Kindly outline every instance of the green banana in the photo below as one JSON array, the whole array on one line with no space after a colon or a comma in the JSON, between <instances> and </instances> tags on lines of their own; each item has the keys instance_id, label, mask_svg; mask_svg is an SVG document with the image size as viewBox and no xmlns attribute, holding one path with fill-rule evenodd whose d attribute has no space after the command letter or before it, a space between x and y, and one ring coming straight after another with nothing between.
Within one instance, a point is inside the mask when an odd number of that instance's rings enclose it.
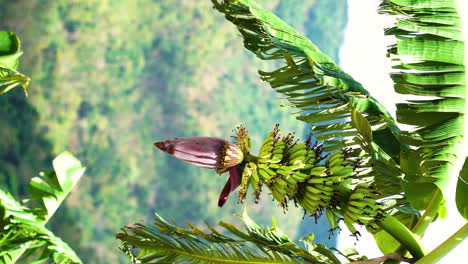
<instances>
[{"instance_id":1,"label":"green banana","mask_svg":"<svg viewBox=\"0 0 468 264\"><path fill-rule=\"evenodd\" d=\"M289 159L288 163L291 165L299 164L303 164L307 162L307 157L302 156L298 156L293 159Z\"/></svg>"},{"instance_id":2,"label":"green banana","mask_svg":"<svg viewBox=\"0 0 468 264\"><path fill-rule=\"evenodd\" d=\"M345 158L343 153L340 149L339 151L336 151L330 154L327 160L327 163L329 167L332 167L337 165L341 163L344 159Z\"/></svg>"},{"instance_id":3,"label":"green banana","mask_svg":"<svg viewBox=\"0 0 468 264\"><path fill-rule=\"evenodd\" d=\"M258 170L258 174L262 180L267 182L271 180L272 179L274 175L270 175L268 171L266 171L270 169L267 168L259 168Z\"/></svg>"},{"instance_id":4,"label":"green banana","mask_svg":"<svg viewBox=\"0 0 468 264\"><path fill-rule=\"evenodd\" d=\"M328 179L326 178L328 177L312 177L307 180L307 183L312 184L323 184L325 185Z\"/></svg>"},{"instance_id":5,"label":"green banana","mask_svg":"<svg viewBox=\"0 0 468 264\"><path fill-rule=\"evenodd\" d=\"M356 207L363 208L370 207L368 208L378 209L379 207L375 200L349 200L347 204Z\"/></svg>"},{"instance_id":6,"label":"green banana","mask_svg":"<svg viewBox=\"0 0 468 264\"><path fill-rule=\"evenodd\" d=\"M260 188L260 182L259 177L256 171L253 171L251 177L250 182L254 190L254 191L258 191Z\"/></svg>"},{"instance_id":7,"label":"green banana","mask_svg":"<svg viewBox=\"0 0 468 264\"><path fill-rule=\"evenodd\" d=\"M307 185L305 188L306 191L309 191L313 193L318 193L327 192L332 193L334 190L334 188L330 186L322 185Z\"/></svg>"},{"instance_id":8,"label":"green banana","mask_svg":"<svg viewBox=\"0 0 468 264\"><path fill-rule=\"evenodd\" d=\"M278 201L282 203L285 202L286 194L286 192L284 188L278 184L275 183L271 185L270 184L269 188L274 198Z\"/></svg>"},{"instance_id":9,"label":"green banana","mask_svg":"<svg viewBox=\"0 0 468 264\"><path fill-rule=\"evenodd\" d=\"M281 154L273 154L269 161L269 163L277 163L281 162L281 161L283 157L283 155Z\"/></svg>"},{"instance_id":10,"label":"green banana","mask_svg":"<svg viewBox=\"0 0 468 264\"><path fill-rule=\"evenodd\" d=\"M329 171L330 173L331 174L335 176L342 176L340 175L346 176L350 176L353 174L354 168L349 166L336 166L334 167L330 167Z\"/></svg>"},{"instance_id":11,"label":"green banana","mask_svg":"<svg viewBox=\"0 0 468 264\"><path fill-rule=\"evenodd\" d=\"M274 182L280 185L284 188L287 186L288 186L288 184L284 179L280 177L276 177L275 179L274 177Z\"/></svg>"},{"instance_id":12,"label":"green banana","mask_svg":"<svg viewBox=\"0 0 468 264\"><path fill-rule=\"evenodd\" d=\"M303 208L308 212L312 214L314 214L316 212L318 205L319 207L318 201L310 200L306 198L307 199L302 199L299 203L299 205Z\"/></svg>"},{"instance_id":13,"label":"green banana","mask_svg":"<svg viewBox=\"0 0 468 264\"><path fill-rule=\"evenodd\" d=\"M288 176L283 177L288 184L293 185L297 185L298 181L291 175L286 175Z\"/></svg>"},{"instance_id":14,"label":"green banana","mask_svg":"<svg viewBox=\"0 0 468 264\"><path fill-rule=\"evenodd\" d=\"M301 143L296 144L291 147L288 151L289 155L293 154L294 153L303 149L307 149L305 148L307 147L305 142L301 142Z\"/></svg>"},{"instance_id":15,"label":"green banana","mask_svg":"<svg viewBox=\"0 0 468 264\"><path fill-rule=\"evenodd\" d=\"M267 166L272 169L277 169L281 167L282 167L282 165L277 163L272 163Z\"/></svg>"},{"instance_id":16,"label":"green banana","mask_svg":"<svg viewBox=\"0 0 468 264\"><path fill-rule=\"evenodd\" d=\"M287 167L294 171L296 170L300 170L304 168L305 166L305 164L303 163L297 163L295 164Z\"/></svg>"},{"instance_id":17,"label":"green banana","mask_svg":"<svg viewBox=\"0 0 468 264\"><path fill-rule=\"evenodd\" d=\"M330 227L330 232L332 232L334 230L339 228L338 224L339 218L331 209L327 209L326 211L325 209L325 214L329 223Z\"/></svg>"},{"instance_id":18,"label":"green banana","mask_svg":"<svg viewBox=\"0 0 468 264\"><path fill-rule=\"evenodd\" d=\"M323 166L319 166L312 168L309 172L310 175L319 176L326 175L327 168Z\"/></svg>"},{"instance_id":19,"label":"green banana","mask_svg":"<svg viewBox=\"0 0 468 264\"><path fill-rule=\"evenodd\" d=\"M299 172L295 172L292 174L292 178L293 176L295 180L296 179L299 182L303 182L308 179L309 175Z\"/></svg>"},{"instance_id":20,"label":"green banana","mask_svg":"<svg viewBox=\"0 0 468 264\"><path fill-rule=\"evenodd\" d=\"M303 195L303 199L307 199L312 201L317 202L321 200L323 199L319 196L321 195L320 193L316 194L311 192L306 191Z\"/></svg>"},{"instance_id":21,"label":"green banana","mask_svg":"<svg viewBox=\"0 0 468 264\"><path fill-rule=\"evenodd\" d=\"M305 161L306 154L307 156L307 152L308 150L306 149L302 149L304 150L300 150L293 153L290 153L289 157L288 155L288 160L293 160L297 158L303 158Z\"/></svg>"}]
</instances>

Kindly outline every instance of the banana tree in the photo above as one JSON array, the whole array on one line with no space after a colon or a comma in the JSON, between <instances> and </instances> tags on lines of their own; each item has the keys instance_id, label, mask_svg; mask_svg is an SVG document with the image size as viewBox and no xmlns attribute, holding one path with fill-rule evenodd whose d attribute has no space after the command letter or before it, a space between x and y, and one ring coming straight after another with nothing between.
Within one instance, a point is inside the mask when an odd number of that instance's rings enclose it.
<instances>
[{"instance_id":1,"label":"banana tree","mask_svg":"<svg viewBox=\"0 0 468 264\"><path fill-rule=\"evenodd\" d=\"M423 0L382 0L379 9L380 13L395 16L397 21L393 27L385 29L385 34L395 36L396 43L388 47L388 57L392 60L394 72L390 73L396 93L420 97L397 105L396 120L375 97L306 38L276 16L249 0L213 0L214 7L236 26L243 38L245 47L263 61L271 61L276 70L259 72L260 78L289 100L291 106L297 109L297 119L311 124L311 136L304 142L294 139L292 134L281 135L278 125L271 131L261 145L259 155L250 153L251 143L245 128L239 127L236 131L234 144L222 139L202 137L174 139L155 143L156 147L180 159L196 165L216 170L220 174L229 171L229 177L218 202L221 207L230 193L239 186L239 202L244 202L249 188L253 189L254 201L258 202L262 187L266 187L284 210L293 203L315 218L326 214L332 232L342 220L354 235L359 236L355 225L364 225L373 235L384 256L358 263L373 263L406 261L421 263L434 263L468 236L468 223L435 250L428 254L420 240L430 223L443 216L446 202L455 201L460 215L468 220L468 166L464 150L466 77L462 26L456 0L427 1ZM223 241L211 239L221 235L210 226L211 234L206 234L193 227L191 231L175 232L180 227L161 229L163 219L156 221L156 229L140 225L125 228L117 237L122 241L122 249L133 258L144 263L181 263L188 260L200 263L272 263L291 262L322 263L342 263L328 253L320 259L304 258L300 252L287 249L292 241L285 241L269 247L253 242L263 254L255 253L244 244L257 236L253 231L244 234L231 230L241 241L223 237ZM413 126L413 130L402 130L399 123ZM170 246L160 241L170 239ZM132 247L141 249L137 255ZM313 255L317 246L308 251ZM216 256L215 250L225 251Z\"/></svg>"}]
</instances>

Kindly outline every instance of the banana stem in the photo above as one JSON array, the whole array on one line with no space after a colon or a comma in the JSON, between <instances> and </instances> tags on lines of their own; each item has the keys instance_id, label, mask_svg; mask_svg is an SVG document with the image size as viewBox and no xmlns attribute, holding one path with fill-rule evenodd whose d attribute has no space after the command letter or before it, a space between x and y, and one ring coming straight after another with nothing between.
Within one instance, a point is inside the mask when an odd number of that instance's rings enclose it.
<instances>
[{"instance_id":1,"label":"banana stem","mask_svg":"<svg viewBox=\"0 0 468 264\"><path fill-rule=\"evenodd\" d=\"M259 163L258 162L258 157L250 154L247 154L246 156L245 154L244 161L249 162Z\"/></svg>"},{"instance_id":2,"label":"banana stem","mask_svg":"<svg viewBox=\"0 0 468 264\"><path fill-rule=\"evenodd\" d=\"M383 256L366 260L362 261L358 261L349 263L347 264L379 264L385 261L390 260L404 261L408 260L406 259L398 254L399 253L390 253Z\"/></svg>"},{"instance_id":3,"label":"banana stem","mask_svg":"<svg viewBox=\"0 0 468 264\"><path fill-rule=\"evenodd\" d=\"M456 247L468 237L468 223L467 223L449 238L444 242L428 254L416 262L416 264L427 264L438 263L438 261Z\"/></svg>"},{"instance_id":4,"label":"banana stem","mask_svg":"<svg viewBox=\"0 0 468 264\"><path fill-rule=\"evenodd\" d=\"M390 215L385 215L383 220L377 223L377 224L405 247L411 254L414 258L419 259L425 256L425 251L420 243L418 238L404 225L394 217Z\"/></svg>"},{"instance_id":5,"label":"banana stem","mask_svg":"<svg viewBox=\"0 0 468 264\"><path fill-rule=\"evenodd\" d=\"M412 231L416 236L422 237L428 227L432 222L436 216L440 205L443 199L441 191L437 187L437 189L423 214L419 219L412 229ZM404 256L407 252L404 246L400 246L400 247L396 252ZM400 263L400 261L394 260L390 260L385 262L385 264L395 264Z\"/></svg>"},{"instance_id":6,"label":"banana stem","mask_svg":"<svg viewBox=\"0 0 468 264\"><path fill-rule=\"evenodd\" d=\"M440 205L443 200L443 197L441 192L439 188L437 188L437 190L434 194L424 213L420 218L416 224L412 229L412 232L420 237L421 237L425 234L424 233L427 228L437 215L438 211Z\"/></svg>"}]
</instances>

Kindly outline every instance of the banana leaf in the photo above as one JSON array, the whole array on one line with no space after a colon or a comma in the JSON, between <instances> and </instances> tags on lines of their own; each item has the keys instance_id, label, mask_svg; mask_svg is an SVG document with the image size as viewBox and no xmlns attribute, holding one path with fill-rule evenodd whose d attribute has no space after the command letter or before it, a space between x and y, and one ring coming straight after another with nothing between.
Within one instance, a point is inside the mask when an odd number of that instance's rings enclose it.
<instances>
[{"instance_id":1,"label":"banana leaf","mask_svg":"<svg viewBox=\"0 0 468 264\"><path fill-rule=\"evenodd\" d=\"M26 76L16 71L19 64L19 58L22 54L21 47L21 43L19 39L15 33L6 31L0 31L0 95L14 88L19 85L22 86L25 93L27 89L30 79Z\"/></svg>"},{"instance_id":2,"label":"banana leaf","mask_svg":"<svg viewBox=\"0 0 468 264\"><path fill-rule=\"evenodd\" d=\"M379 9L380 13L395 15L398 19L394 26L385 30L385 34L396 36L397 42L388 48L388 55L394 63L395 72L391 73L394 84L395 91L399 93L420 96L416 99L397 104L397 121L414 126L413 130L400 133L401 142L410 145L411 149L402 150L400 162L401 168L405 175L405 191L410 202L417 210L425 210L438 187L442 192L444 199L454 199L453 191L464 157L462 146L465 132L466 74L464 63L465 47L459 15L456 0L424 1L420 0L383 0ZM465 187L462 180L458 182L459 187L456 194L458 202L468 200L468 192L461 192Z\"/></svg>"}]
</instances>

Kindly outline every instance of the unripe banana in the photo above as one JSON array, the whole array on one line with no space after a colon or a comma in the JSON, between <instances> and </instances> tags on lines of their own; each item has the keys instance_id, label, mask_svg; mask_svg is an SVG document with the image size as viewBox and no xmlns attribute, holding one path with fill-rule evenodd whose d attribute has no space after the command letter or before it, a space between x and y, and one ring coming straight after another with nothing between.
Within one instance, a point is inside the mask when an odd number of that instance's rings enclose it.
<instances>
[{"instance_id":1,"label":"unripe banana","mask_svg":"<svg viewBox=\"0 0 468 264\"><path fill-rule=\"evenodd\" d=\"M362 200L367 198L371 198L368 193L361 192L357 192L355 191L349 196L349 200Z\"/></svg>"},{"instance_id":2,"label":"unripe banana","mask_svg":"<svg viewBox=\"0 0 468 264\"><path fill-rule=\"evenodd\" d=\"M349 220L351 224L358 221L360 219L353 214L349 211L347 210L346 209L343 216L346 223L346 218L349 219ZM354 231L349 230L352 232Z\"/></svg>"},{"instance_id":3,"label":"unripe banana","mask_svg":"<svg viewBox=\"0 0 468 264\"><path fill-rule=\"evenodd\" d=\"M335 183L339 183L344 181L345 180L349 179L352 176L328 176L330 177L326 177L326 179L328 182Z\"/></svg>"},{"instance_id":4,"label":"unripe banana","mask_svg":"<svg viewBox=\"0 0 468 264\"><path fill-rule=\"evenodd\" d=\"M276 183L273 184L269 186L271 187L269 188L272 193L273 197L278 201L282 203L285 202L285 198L286 192L284 188L280 185Z\"/></svg>"},{"instance_id":5,"label":"unripe banana","mask_svg":"<svg viewBox=\"0 0 468 264\"><path fill-rule=\"evenodd\" d=\"M325 189L321 187L330 187L328 186L321 186L318 188L315 187L311 185L307 185L305 189L306 191L305 193L309 192L318 195L331 196L333 193L333 188L329 189Z\"/></svg>"},{"instance_id":6,"label":"unripe banana","mask_svg":"<svg viewBox=\"0 0 468 264\"><path fill-rule=\"evenodd\" d=\"M308 212L312 214L313 214L316 212L317 208L319 205L319 201L315 201L310 199L308 197L304 199L302 199L299 203L299 205L303 208Z\"/></svg>"},{"instance_id":7,"label":"unripe banana","mask_svg":"<svg viewBox=\"0 0 468 264\"><path fill-rule=\"evenodd\" d=\"M277 169L276 172L278 175L284 176L288 176L292 174L292 172L286 171L281 168L279 169Z\"/></svg>"},{"instance_id":8,"label":"unripe banana","mask_svg":"<svg viewBox=\"0 0 468 264\"><path fill-rule=\"evenodd\" d=\"M327 180L327 177L312 177L307 180L307 183L312 184L326 184Z\"/></svg>"},{"instance_id":9,"label":"unripe banana","mask_svg":"<svg viewBox=\"0 0 468 264\"><path fill-rule=\"evenodd\" d=\"M269 159L269 163L277 163L281 162L281 161L283 157L283 155L281 154L273 154L270 160Z\"/></svg>"},{"instance_id":10,"label":"unripe banana","mask_svg":"<svg viewBox=\"0 0 468 264\"><path fill-rule=\"evenodd\" d=\"M318 204L313 204L313 205L307 201L302 201L298 203L305 211L311 213L311 214L315 213L316 209L317 211Z\"/></svg>"},{"instance_id":11,"label":"unripe banana","mask_svg":"<svg viewBox=\"0 0 468 264\"><path fill-rule=\"evenodd\" d=\"M299 172L295 172L292 174L292 178L293 177L299 182L304 182L309 176L309 175Z\"/></svg>"},{"instance_id":12,"label":"unripe banana","mask_svg":"<svg viewBox=\"0 0 468 264\"><path fill-rule=\"evenodd\" d=\"M314 193L309 191L305 191L303 195L303 199L311 200L312 201L317 202L321 200L322 200L321 193Z\"/></svg>"},{"instance_id":13,"label":"unripe banana","mask_svg":"<svg viewBox=\"0 0 468 264\"><path fill-rule=\"evenodd\" d=\"M270 134L266 139L262 142L261 147L262 148L267 145L271 145L273 144L275 140L274 136Z\"/></svg>"},{"instance_id":14,"label":"unripe banana","mask_svg":"<svg viewBox=\"0 0 468 264\"><path fill-rule=\"evenodd\" d=\"M288 184L284 179L283 179L279 177L275 177L277 178L274 178L274 182L278 184L284 188L289 185Z\"/></svg>"},{"instance_id":15,"label":"unripe banana","mask_svg":"<svg viewBox=\"0 0 468 264\"><path fill-rule=\"evenodd\" d=\"M272 169L277 169L281 167L283 165L276 163L271 163L267 166Z\"/></svg>"},{"instance_id":16,"label":"unripe banana","mask_svg":"<svg viewBox=\"0 0 468 264\"><path fill-rule=\"evenodd\" d=\"M304 168L305 166L305 164L303 163L299 163L289 166L288 167L293 171L300 170Z\"/></svg>"},{"instance_id":17,"label":"unripe banana","mask_svg":"<svg viewBox=\"0 0 468 264\"><path fill-rule=\"evenodd\" d=\"M302 143L298 143L291 147L288 151L289 155L293 154L294 153L301 150L306 149L306 143L304 142L300 142Z\"/></svg>"},{"instance_id":18,"label":"unripe banana","mask_svg":"<svg viewBox=\"0 0 468 264\"><path fill-rule=\"evenodd\" d=\"M250 178L250 182L255 192L256 191L260 188L260 181L257 171L252 171L251 177Z\"/></svg>"},{"instance_id":19,"label":"unripe banana","mask_svg":"<svg viewBox=\"0 0 468 264\"><path fill-rule=\"evenodd\" d=\"M341 163L344 159L344 155L342 151L340 150L338 151L336 151L330 154L327 160L328 166L331 167L335 166Z\"/></svg>"},{"instance_id":20,"label":"unripe banana","mask_svg":"<svg viewBox=\"0 0 468 264\"><path fill-rule=\"evenodd\" d=\"M330 226L330 228L329 232L334 232L332 231L338 228L339 228L338 223L338 222L340 218L334 213L332 209L329 209L325 210L325 213Z\"/></svg>"},{"instance_id":21,"label":"unripe banana","mask_svg":"<svg viewBox=\"0 0 468 264\"><path fill-rule=\"evenodd\" d=\"M293 159L289 159L288 163L292 165L299 164L297 163L301 164L305 164L303 163L307 162L307 158L303 156L298 156L300 157L297 157Z\"/></svg>"},{"instance_id":22,"label":"unripe banana","mask_svg":"<svg viewBox=\"0 0 468 264\"><path fill-rule=\"evenodd\" d=\"M343 175L344 176L351 176L354 170L354 168L349 166L343 166L339 165L341 166L330 167L329 171L332 175L337 176Z\"/></svg>"},{"instance_id":23,"label":"unripe banana","mask_svg":"<svg viewBox=\"0 0 468 264\"><path fill-rule=\"evenodd\" d=\"M285 180L288 184L293 185L297 185L298 181L291 175L288 175L284 177Z\"/></svg>"},{"instance_id":24,"label":"unripe banana","mask_svg":"<svg viewBox=\"0 0 468 264\"><path fill-rule=\"evenodd\" d=\"M326 174L326 172L327 168L323 166L319 166L312 168L309 173L310 175L319 176L325 176Z\"/></svg>"},{"instance_id":25,"label":"unripe banana","mask_svg":"<svg viewBox=\"0 0 468 264\"><path fill-rule=\"evenodd\" d=\"M311 169L316 166L313 164L306 164L302 167L304 168L299 169L303 171Z\"/></svg>"},{"instance_id":26,"label":"unripe banana","mask_svg":"<svg viewBox=\"0 0 468 264\"><path fill-rule=\"evenodd\" d=\"M266 170L270 170L267 168L258 168L258 174L262 180L268 182L272 179L274 175L270 175L270 173Z\"/></svg>"},{"instance_id":27,"label":"unripe banana","mask_svg":"<svg viewBox=\"0 0 468 264\"><path fill-rule=\"evenodd\" d=\"M307 150L305 149L301 149L303 150L300 150L290 154L288 157L289 160L293 160L297 158L303 158L305 161L306 154L307 156Z\"/></svg>"},{"instance_id":28,"label":"unripe banana","mask_svg":"<svg viewBox=\"0 0 468 264\"><path fill-rule=\"evenodd\" d=\"M371 208L377 210L379 207L375 200L349 200L348 203L348 205L355 207L362 208Z\"/></svg>"}]
</instances>

